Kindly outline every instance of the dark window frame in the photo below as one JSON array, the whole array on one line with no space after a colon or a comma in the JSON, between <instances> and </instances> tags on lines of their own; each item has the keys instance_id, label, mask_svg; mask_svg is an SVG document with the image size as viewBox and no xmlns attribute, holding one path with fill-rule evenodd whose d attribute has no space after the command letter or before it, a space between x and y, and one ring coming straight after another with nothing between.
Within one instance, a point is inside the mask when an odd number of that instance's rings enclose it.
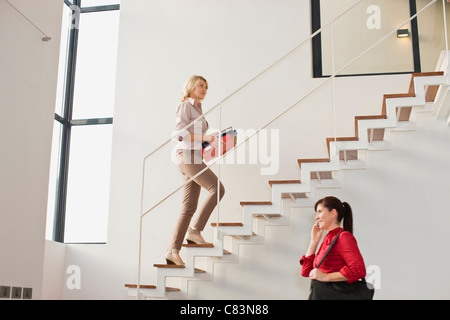
<instances>
[{"instance_id":1,"label":"dark window frame","mask_svg":"<svg viewBox=\"0 0 450 320\"><path fill-rule=\"evenodd\" d=\"M113 117L72 120L74 96L77 55L79 31L79 28L72 28L70 31L66 64L66 71L64 90L65 92L63 104L63 114L59 116L56 112L54 120L61 124L61 134L59 162L56 186L54 219L53 228L53 241L64 243L65 223L67 199L67 193L69 166L70 149L71 131L73 126L96 125L113 124ZM64 4L69 7L74 6L80 8L80 14L87 13L116 10L120 10L120 5L104 5L88 7L81 7L82 0L64 0Z\"/></svg>"}]
</instances>

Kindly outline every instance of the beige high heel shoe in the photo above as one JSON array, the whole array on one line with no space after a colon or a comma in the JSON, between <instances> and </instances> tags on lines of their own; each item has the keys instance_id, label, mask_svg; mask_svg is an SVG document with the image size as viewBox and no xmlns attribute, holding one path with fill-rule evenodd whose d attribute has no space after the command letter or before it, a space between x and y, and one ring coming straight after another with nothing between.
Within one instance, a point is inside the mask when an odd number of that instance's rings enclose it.
<instances>
[{"instance_id":1,"label":"beige high heel shoe","mask_svg":"<svg viewBox=\"0 0 450 320\"><path fill-rule=\"evenodd\" d=\"M180 265L184 266L185 264L181 259L179 256L179 250L177 249L168 249L166 253L165 257L167 264L176 265Z\"/></svg>"},{"instance_id":2,"label":"beige high heel shoe","mask_svg":"<svg viewBox=\"0 0 450 320\"><path fill-rule=\"evenodd\" d=\"M200 231L193 229L189 227L188 230L188 234L186 238L188 244L211 244L204 240L200 233Z\"/></svg>"}]
</instances>

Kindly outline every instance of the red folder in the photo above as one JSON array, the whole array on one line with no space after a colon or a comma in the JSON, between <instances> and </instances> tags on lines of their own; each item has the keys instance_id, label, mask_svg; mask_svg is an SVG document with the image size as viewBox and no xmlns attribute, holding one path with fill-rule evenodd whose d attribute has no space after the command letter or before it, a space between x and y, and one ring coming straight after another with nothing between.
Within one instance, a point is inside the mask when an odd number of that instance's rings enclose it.
<instances>
[{"instance_id":1,"label":"red folder","mask_svg":"<svg viewBox=\"0 0 450 320\"><path fill-rule=\"evenodd\" d=\"M237 140L236 130L233 130L228 128L223 131L222 132L222 155L234 148L236 144ZM208 144L208 145L203 148L202 151L203 158L205 162L208 162L217 157L218 153L219 153L218 148Z\"/></svg>"}]
</instances>

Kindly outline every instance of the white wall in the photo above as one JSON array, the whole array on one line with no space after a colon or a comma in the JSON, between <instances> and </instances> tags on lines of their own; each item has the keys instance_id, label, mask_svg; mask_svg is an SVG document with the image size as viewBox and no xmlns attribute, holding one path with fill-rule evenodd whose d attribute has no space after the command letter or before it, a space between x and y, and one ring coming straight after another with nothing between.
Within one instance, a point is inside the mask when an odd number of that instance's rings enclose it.
<instances>
[{"instance_id":1,"label":"white wall","mask_svg":"<svg viewBox=\"0 0 450 320\"><path fill-rule=\"evenodd\" d=\"M45 244L45 228L51 144L54 116L62 10L63 2L58 0L17 0L9 2L51 38L48 42L42 41L43 35L29 22L5 1L0 1L0 40L2 44L0 55L0 146L1 153L0 178L0 257L1 262L0 285L19 287L28 287L33 289L33 298L37 299L41 298L43 283ZM59 288L59 298L62 292Z\"/></svg>"}]
</instances>

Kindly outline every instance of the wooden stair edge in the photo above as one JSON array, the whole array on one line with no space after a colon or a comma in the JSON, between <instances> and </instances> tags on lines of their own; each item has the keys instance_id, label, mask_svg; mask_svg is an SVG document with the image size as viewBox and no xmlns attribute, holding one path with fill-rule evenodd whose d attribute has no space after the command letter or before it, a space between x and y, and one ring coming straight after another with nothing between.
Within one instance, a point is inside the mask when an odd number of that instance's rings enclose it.
<instances>
[{"instance_id":1,"label":"wooden stair edge","mask_svg":"<svg viewBox=\"0 0 450 320\"><path fill-rule=\"evenodd\" d=\"M355 136L359 138L359 121L370 120L382 120L387 119L387 116L385 115L381 114L379 115L373 115L359 116L355 116L355 125L354 123L355 131Z\"/></svg>"},{"instance_id":2,"label":"wooden stair edge","mask_svg":"<svg viewBox=\"0 0 450 320\"><path fill-rule=\"evenodd\" d=\"M156 285L145 285L141 284L139 287L142 289L155 289L157 288ZM180 288L170 287L165 287L165 290L168 291L178 291L182 290ZM126 283L124 286L128 288L132 288L133 289L138 287L137 284L132 284Z\"/></svg>"},{"instance_id":3,"label":"wooden stair edge","mask_svg":"<svg viewBox=\"0 0 450 320\"><path fill-rule=\"evenodd\" d=\"M241 206L250 205L272 205L272 201L241 201L240 204Z\"/></svg>"},{"instance_id":4,"label":"wooden stair edge","mask_svg":"<svg viewBox=\"0 0 450 320\"><path fill-rule=\"evenodd\" d=\"M189 243L187 244L183 243L182 245L183 247L187 247L204 248L213 248L214 246L214 244L213 243L199 244L189 244Z\"/></svg>"},{"instance_id":5,"label":"wooden stair edge","mask_svg":"<svg viewBox=\"0 0 450 320\"><path fill-rule=\"evenodd\" d=\"M215 223L217 222L212 222L211 225L212 227L216 227L217 225L220 226L243 226L243 223L241 222L223 222Z\"/></svg>"},{"instance_id":6,"label":"wooden stair edge","mask_svg":"<svg viewBox=\"0 0 450 320\"><path fill-rule=\"evenodd\" d=\"M355 119L356 121L361 120L372 120L385 119L388 117L385 115L379 114L381 115L365 115L355 116Z\"/></svg>"},{"instance_id":7,"label":"wooden stair edge","mask_svg":"<svg viewBox=\"0 0 450 320\"><path fill-rule=\"evenodd\" d=\"M441 76L445 74L444 73L443 71L433 71L431 72L413 72L411 75L409 88L408 92L411 93L415 93L414 86L414 78L417 77L437 76Z\"/></svg>"},{"instance_id":8,"label":"wooden stair edge","mask_svg":"<svg viewBox=\"0 0 450 320\"><path fill-rule=\"evenodd\" d=\"M186 267L183 265L167 264L154 264L153 266L157 268L167 268L182 269Z\"/></svg>"},{"instance_id":9,"label":"wooden stair edge","mask_svg":"<svg viewBox=\"0 0 450 320\"><path fill-rule=\"evenodd\" d=\"M268 182L271 187L276 184L300 184L301 182L301 180L269 180Z\"/></svg>"},{"instance_id":10,"label":"wooden stair edge","mask_svg":"<svg viewBox=\"0 0 450 320\"><path fill-rule=\"evenodd\" d=\"M169 268L184 269L185 267L184 265L180 265L164 264L154 264L154 267L165 268ZM195 273L206 273L206 271L198 268L194 268Z\"/></svg>"},{"instance_id":11,"label":"wooden stair edge","mask_svg":"<svg viewBox=\"0 0 450 320\"><path fill-rule=\"evenodd\" d=\"M330 162L330 158L303 158L301 159L297 159L297 162L300 167L304 163L311 163L326 162Z\"/></svg>"},{"instance_id":12,"label":"wooden stair edge","mask_svg":"<svg viewBox=\"0 0 450 320\"><path fill-rule=\"evenodd\" d=\"M357 135L354 137L330 137L326 138L327 149L329 156L330 154L330 144L331 142L344 141L358 141L359 139Z\"/></svg>"},{"instance_id":13,"label":"wooden stair edge","mask_svg":"<svg viewBox=\"0 0 450 320\"><path fill-rule=\"evenodd\" d=\"M139 287L143 289L156 289L156 285L149 285L141 284ZM137 284L124 283L126 284L124 286L128 288L137 288Z\"/></svg>"}]
</instances>

